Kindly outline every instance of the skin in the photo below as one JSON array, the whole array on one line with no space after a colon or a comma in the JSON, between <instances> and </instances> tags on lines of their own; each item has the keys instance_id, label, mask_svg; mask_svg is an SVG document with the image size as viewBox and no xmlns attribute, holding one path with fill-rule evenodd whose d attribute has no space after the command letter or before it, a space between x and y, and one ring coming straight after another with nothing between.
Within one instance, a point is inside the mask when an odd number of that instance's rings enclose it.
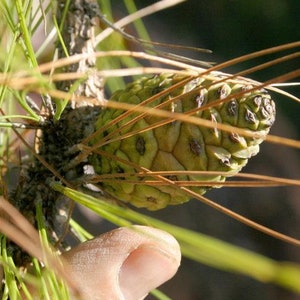
<instances>
[{"instance_id":1,"label":"skin","mask_svg":"<svg viewBox=\"0 0 300 300\"><path fill-rule=\"evenodd\" d=\"M156 288L175 275L180 264L181 255L179 246L176 240L170 235L163 231L149 227L141 226L134 226L130 227L117 229L102 235L94 239L81 244L62 255L70 268L70 276L76 283L82 294L83 299L90 299L133 300L144 299L151 290Z\"/></svg>"}]
</instances>

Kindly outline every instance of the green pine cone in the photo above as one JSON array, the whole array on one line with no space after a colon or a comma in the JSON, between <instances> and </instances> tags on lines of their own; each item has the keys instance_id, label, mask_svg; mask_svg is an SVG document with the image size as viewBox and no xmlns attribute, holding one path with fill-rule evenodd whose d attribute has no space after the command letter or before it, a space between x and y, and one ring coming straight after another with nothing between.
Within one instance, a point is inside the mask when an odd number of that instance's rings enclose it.
<instances>
[{"instance_id":1,"label":"green pine cone","mask_svg":"<svg viewBox=\"0 0 300 300\"><path fill-rule=\"evenodd\" d=\"M184 113L238 93L245 92L229 100L199 111L192 115L212 122L227 124L259 133L259 138L244 137L235 133L230 133L214 128L203 127L177 120L150 130L140 132L141 130L162 120L162 118L148 114L124 127L120 127L141 114L136 112L124 117L121 121L105 130L92 141L92 145L97 145L104 138L109 135L110 141L97 149L115 155L115 159L94 153L89 159L97 174L111 174L130 173L134 174L142 170L134 168L137 165L152 171L221 171L229 174L225 176L201 175L176 175L166 176L169 180L180 181L216 181L221 183L228 177L237 174L247 162L249 158L259 152L259 145L267 134L275 118L275 105L269 94L264 90L247 91L254 87L245 81L232 80L214 84L221 78L210 80L200 77L148 103L146 107L155 107L160 104L167 104L159 108L171 112ZM152 185L142 184L147 180L156 180L150 176L144 177L132 176L128 178L117 177L116 182L104 182L100 185L104 191L121 200L128 202L137 207L145 207L151 210L155 210L188 201L190 197L178 188L168 185ZM126 89L115 92L110 99L114 101L138 104L179 82L186 78L184 75L162 74L149 78L142 78L128 85ZM125 112L122 110L105 108L101 114L96 124L97 129L101 128ZM189 188L200 194L205 193L210 187L194 187ZM133 135L117 141L112 140L134 131ZM111 135L117 128L122 128L117 134ZM168 101L176 96L180 96L172 101ZM139 184L129 183L137 180Z\"/></svg>"}]
</instances>

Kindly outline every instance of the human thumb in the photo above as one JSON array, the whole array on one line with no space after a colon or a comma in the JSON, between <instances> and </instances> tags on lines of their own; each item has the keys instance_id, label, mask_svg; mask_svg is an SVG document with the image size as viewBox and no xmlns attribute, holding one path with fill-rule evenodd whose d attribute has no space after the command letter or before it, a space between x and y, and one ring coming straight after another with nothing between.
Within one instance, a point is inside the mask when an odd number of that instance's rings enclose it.
<instances>
[{"instance_id":1,"label":"human thumb","mask_svg":"<svg viewBox=\"0 0 300 300\"><path fill-rule=\"evenodd\" d=\"M149 292L171 278L176 272L179 266L181 257L179 245L175 239L170 235L163 231L149 227L141 226L134 226L116 229L84 243L63 254L64 258L70 266L71 276L79 287L83 296L88 299L135 300L144 298Z\"/></svg>"}]
</instances>

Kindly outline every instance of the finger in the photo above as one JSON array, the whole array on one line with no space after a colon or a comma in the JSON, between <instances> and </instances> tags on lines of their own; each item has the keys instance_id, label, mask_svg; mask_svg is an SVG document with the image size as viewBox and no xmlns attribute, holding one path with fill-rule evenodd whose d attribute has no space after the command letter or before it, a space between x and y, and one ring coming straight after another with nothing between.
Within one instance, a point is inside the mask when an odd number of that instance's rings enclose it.
<instances>
[{"instance_id":1,"label":"finger","mask_svg":"<svg viewBox=\"0 0 300 300\"><path fill-rule=\"evenodd\" d=\"M67 252L63 256L71 268L71 275L77 283L84 296L89 299L118 299L134 300L142 298L152 290L171 278L176 272L179 266L181 257L179 245L175 239L170 235L160 230L149 227L139 226L133 226L129 228L120 228L100 236L90 241L86 242Z\"/></svg>"}]
</instances>

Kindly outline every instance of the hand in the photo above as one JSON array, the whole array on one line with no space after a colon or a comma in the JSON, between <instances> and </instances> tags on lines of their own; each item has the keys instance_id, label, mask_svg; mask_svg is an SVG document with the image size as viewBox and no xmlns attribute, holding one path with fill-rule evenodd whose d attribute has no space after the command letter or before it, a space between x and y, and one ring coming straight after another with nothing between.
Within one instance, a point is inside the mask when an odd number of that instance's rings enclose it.
<instances>
[{"instance_id":1,"label":"hand","mask_svg":"<svg viewBox=\"0 0 300 300\"><path fill-rule=\"evenodd\" d=\"M179 246L176 240L169 234L160 230L149 227L141 226L133 226L129 228L120 228L102 235L94 239L81 244L67 252L63 254L65 260L70 266L70 274L82 292L85 299L135 300L144 298L149 292L174 276L180 264L181 255Z\"/></svg>"}]
</instances>

